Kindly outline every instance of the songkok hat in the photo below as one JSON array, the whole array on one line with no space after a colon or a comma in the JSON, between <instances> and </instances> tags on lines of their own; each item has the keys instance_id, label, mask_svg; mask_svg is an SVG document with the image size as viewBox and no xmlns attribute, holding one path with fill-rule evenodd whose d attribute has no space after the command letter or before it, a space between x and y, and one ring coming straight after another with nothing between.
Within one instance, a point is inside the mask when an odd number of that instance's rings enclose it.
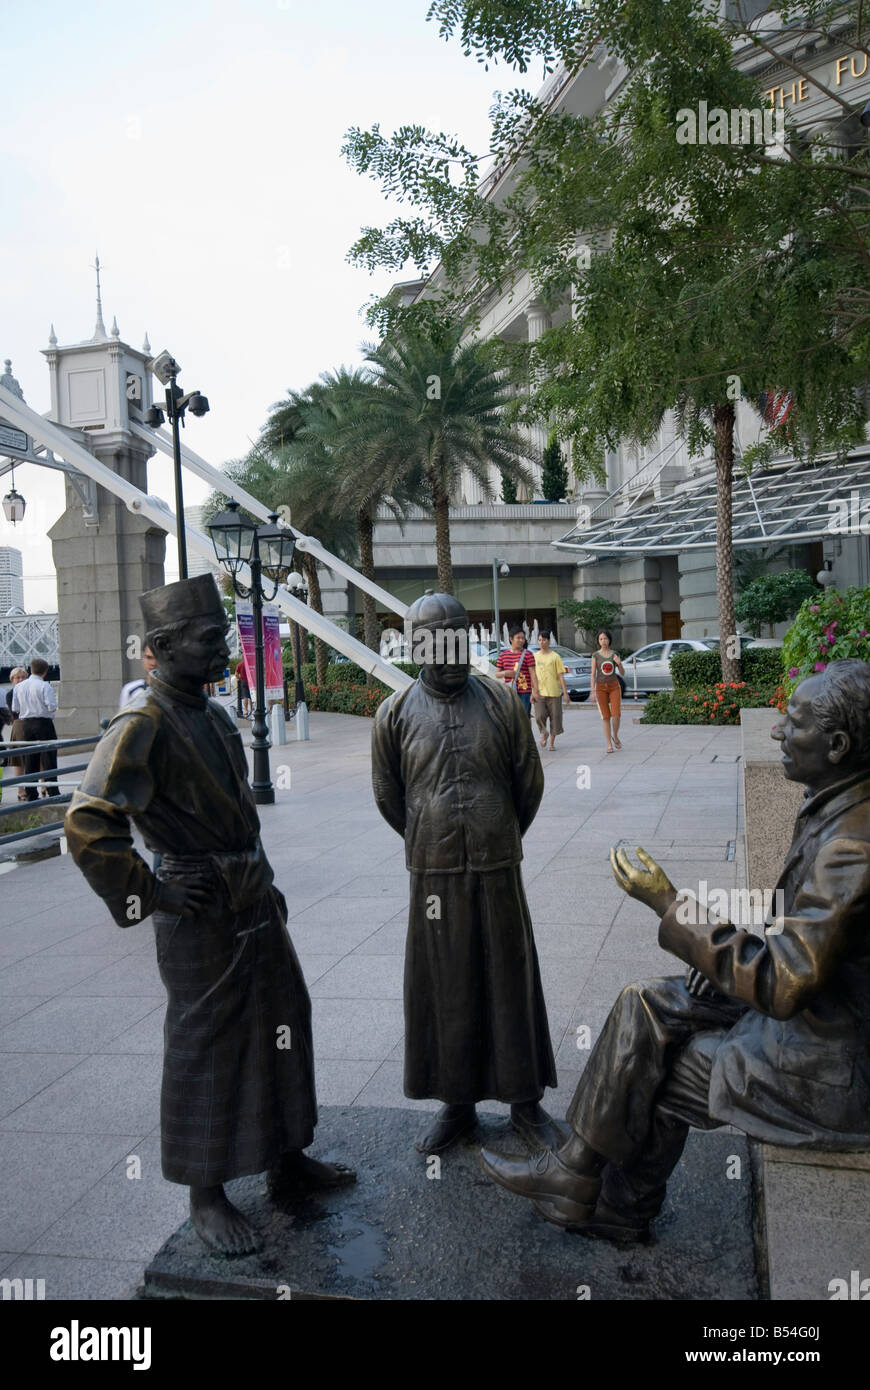
<instances>
[{"instance_id":1,"label":"songkok hat","mask_svg":"<svg viewBox=\"0 0 870 1390\"><path fill-rule=\"evenodd\" d=\"M467 612L455 597L446 593L436 593L431 590L426 590L423 596L414 602L409 608L405 617L406 628L409 624L412 633L423 630L450 629L469 629L469 620Z\"/></svg>"},{"instance_id":2,"label":"songkok hat","mask_svg":"<svg viewBox=\"0 0 870 1390\"><path fill-rule=\"evenodd\" d=\"M209 616L223 611L220 594L212 574L207 573L159 587L140 595L139 600L145 623L146 635L161 628L195 618Z\"/></svg>"}]
</instances>

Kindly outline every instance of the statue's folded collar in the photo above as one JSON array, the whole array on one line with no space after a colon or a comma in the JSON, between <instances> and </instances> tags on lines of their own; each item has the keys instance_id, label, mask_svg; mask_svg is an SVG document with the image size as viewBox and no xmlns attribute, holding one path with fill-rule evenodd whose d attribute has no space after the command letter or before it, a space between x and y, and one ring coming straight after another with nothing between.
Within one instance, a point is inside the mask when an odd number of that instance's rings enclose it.
<instances>
[{"instance_id":1,"label":"statue's folded collar","mask_svg":"<svg viewBox=\"0 0 870 1390\"><path fill-rule=\"evenodd\" d=\"M154 692L171 700L196 709L206 709L208 702L208 697L203 693L192 694L182 691L159 678L156 671L151 673L150 686Z\"/></svg>"},{"instance_id":2,"label":"statue's folded collar","mask_svg":"<svg viewBox=\"0 0 870 1390\"><path fill-rule=\"evenodd\" d=\"M846 802L862 799L845 796L862 782L867 782L867 794L870 795L870 768L866 767L815 793L809 787L798 813L801 819L815 814L824 807L832 815L841 809L841 806L832 804L842 796Z\"/></svg>"}]
</instances>

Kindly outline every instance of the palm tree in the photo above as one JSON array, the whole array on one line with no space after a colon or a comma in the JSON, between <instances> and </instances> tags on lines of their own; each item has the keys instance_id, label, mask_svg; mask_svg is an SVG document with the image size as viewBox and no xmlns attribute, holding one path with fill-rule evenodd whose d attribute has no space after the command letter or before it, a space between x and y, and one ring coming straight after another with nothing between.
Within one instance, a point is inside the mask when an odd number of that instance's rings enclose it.
<instances>
[{"instance_id":1,"label":"palm tree","mask_svg":"<svg viewBox=\"0 0 870 1390\"><path fill-rule=\"evenodd\" d=\"M384 505L402 525L412 504L427 506L428 496L420 467L408 469L406 461L392 444L388 403L373 372L363 368L326 373L306 392L297 433L290 448L295 454L316 456L324 449L332 460L338 485L334 503L340 512L352 507L357 525L360 556L360 571L364 577L375 580L374 531L377 510ZM373 651L378 649L379 633L375 598L363 590L364 641Z\"/></svg>"},{"instance_id":2,"label":"palm tree","mask_svg":"<svg viewBox=\"0 0 870 1390\"><path fill-rule=\"evenodd\" d=\"M441 331L431 326L405 327L378 345L366 348L366 360L373 365L384 406L380 411L380 443L368 466L375 474L379 467L390 479L391 492L400 478L421 480L434 515L439 589L453 593L448 502L458 489L464 468L472 474L486 497L493 498L492 467L504 478L531 486L532 477L525 461L538 461L538 453L529 440L507 424L506 411L513 399L507 377L495 367L487 349L479 344L461 344L464 327L457 323Z\"/></svg>"},{"instance_id":3,"label":"palm tree","mask_svg":"<svg viewBox=\"0 0 870 1390\"><path fill-rule=\"evenodd\" d=\"M261 439L244 458L226 465L226 474L272 510L289 517L294 527L301 532L314 535L332 553L350 562L355 561L357 549L354 517L350 508L338 509L335 502L338 489L337 468L325 450L303 452L291 441L270 449L264 448L263 441L268 435L268 426ZM310 606L318 613L323 614L322 598L317 563L311 554L300 551L302 570L307 582ZM328 646L321 638L315 638L315 656L318 683L323 683L328 662ZM297 430L305 404L304 396L296 395L276 409L290 408L296 412ZM204 507L204 515L209 516L226 505L226 498L216 493L211 495Z\"/></svg>"}]
</instances>

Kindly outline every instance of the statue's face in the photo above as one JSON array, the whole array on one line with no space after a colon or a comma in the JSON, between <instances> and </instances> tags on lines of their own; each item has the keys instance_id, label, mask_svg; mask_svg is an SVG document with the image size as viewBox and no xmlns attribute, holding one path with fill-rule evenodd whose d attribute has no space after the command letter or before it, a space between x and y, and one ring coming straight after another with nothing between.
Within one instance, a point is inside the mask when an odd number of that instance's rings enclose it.
<instances>
[{"instance_id":1,"label":"statue's face","mask_svg":"<svg viewBox=\"0 0 870 1390\"><path fill-rule=\"evenodd\" d=\"M448 694L459 690L467 683L470 667L470 651L467 628L452 630L437 630L431 634L431 655L435 658L423 664L427 682L435 689Z\"/></svg>"},{"instance_id":2,"label":"statue's face","mask_svg":"<svg viewBox=\"0 0 870 1390\"><path fill-rule=\"evenodd\" d=\"M223 673L229 658L229 650L226 639L229 624L223 608L218 608L213 614L189 620L180 637L158 640L157 661L159 674L171 684L199 686L216 679Z\"/></svg>"},{"instance_id":3,"label":"statue's face","mask_svg":"<svg viewBox=\"0 0 870 1390\"><path fill-rule=\"evenodd\" d=\"M818 727L812 709L812 701L821 691L821 677L813 676L802 682L790 697L784 718L772 731L772 737L782 744L783 769L787 778L812 788L821 787L848 774L848 770L843 761L848 753L848 737L843 733L826 733Z\"/></svg>"}]
</instances>

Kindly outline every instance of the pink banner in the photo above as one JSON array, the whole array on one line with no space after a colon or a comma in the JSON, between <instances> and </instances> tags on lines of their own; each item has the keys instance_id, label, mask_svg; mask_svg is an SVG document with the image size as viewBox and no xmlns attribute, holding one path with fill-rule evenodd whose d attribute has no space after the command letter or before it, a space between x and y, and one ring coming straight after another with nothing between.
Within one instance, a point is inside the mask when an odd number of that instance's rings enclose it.
<instances>
[{"instance_id":1,"label":"pink banner","mask_svg":"<svg viewBox=\"0 0 870 1390\"><path fill-rule=\"evenodd\" d=\"M280 620L277 608L273 605L266 604L263 610L265 684L265 698L267 703L283 701L283 669L279 627ZM251 601L236 599L236 614L240 641L248 683L253 697L256 692L256 669L253 607Z\"/></svg>"}]
</instances>

